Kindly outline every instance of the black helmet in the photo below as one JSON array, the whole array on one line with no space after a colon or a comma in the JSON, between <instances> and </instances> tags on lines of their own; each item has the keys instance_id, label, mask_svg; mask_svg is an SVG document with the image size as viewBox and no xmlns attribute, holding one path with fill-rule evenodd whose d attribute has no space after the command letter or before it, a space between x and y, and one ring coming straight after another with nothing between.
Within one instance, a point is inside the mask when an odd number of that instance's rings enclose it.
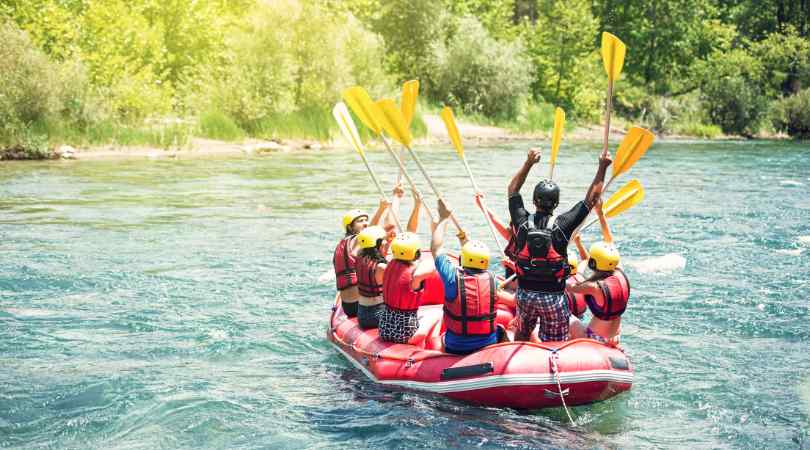
<instances>
[{"instance_id":1,"label":"black helmet","mask_svg":"<svg viewBox=\"0 0 810 450\"><path fill-rule=\"evenodd\" d=\"M533 197L536 206L540 209L550 212L556 208L559 202L559 198L560 190L558 185L554 181L546 179L538 183L535 187Z\"/></svg>"}]
</instances>

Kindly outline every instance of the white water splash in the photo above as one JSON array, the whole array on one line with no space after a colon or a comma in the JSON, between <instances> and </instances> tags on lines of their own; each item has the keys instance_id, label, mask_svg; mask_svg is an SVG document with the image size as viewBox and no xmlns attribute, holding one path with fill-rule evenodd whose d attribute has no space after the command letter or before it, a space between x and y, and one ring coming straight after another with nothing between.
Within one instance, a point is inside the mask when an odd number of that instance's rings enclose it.
<instances>
[{"instance_id":1,"label":"white water splash","mask_svg":"<svg viewBox=\"0 0 810 450\"><path fill-rule=\"evenodd\" d=\"M627 265L642 273L669 273L684 269L686 264L686 260L683 256L673 253L664 255L637 260L628 262Z\"/></svg>"},{"instance_id":2,"label":"white water splash","mask_svg":"<svg viewBox=\"0 0 810 450\"><path fill-rule=\"evenodd\" d=\"M332 270L328 270L318 277L318 282L321 283L326 283L334 281L336 277L334 271Z\"/></svg>"},{"instance_id":3,"label":"white water splash","mask_svg":"<svg viewBox=\"0 0 810 450\"><path fill-rule=\"evenodd\" d=\"M799 256L803 253L804 249L800 248L796 249L782 249L776 250L776 253L782 254L790 256Z\"/></svg>"},{"instance_id":4,"label":"white water splash","mask_svg":"<svg viewBox=\"0 0 810 450\"><path fill-rule=\"evenodd\" d=\"M810 245L810 236L799 236L798 238L798 242L802 244L809 245Z\"/></svg>"},{"instance_id":5,"label":"white water splash","mask_svg":"<svg viewBox=\"0 0 810 450\"><path fill-rule=\"evenodd\" d=\"M802 182L794 180L781 180L780 183L783 186L805 186Z\"/></svg>"}]
</instances>

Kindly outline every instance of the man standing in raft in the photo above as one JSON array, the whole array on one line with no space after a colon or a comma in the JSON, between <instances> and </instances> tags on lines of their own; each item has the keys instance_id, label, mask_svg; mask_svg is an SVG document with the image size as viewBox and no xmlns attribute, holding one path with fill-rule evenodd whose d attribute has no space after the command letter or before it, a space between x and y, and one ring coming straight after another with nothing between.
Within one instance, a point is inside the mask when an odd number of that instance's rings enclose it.
<instances>
[{"instance_id":1,"label":"man standing in raft","mask_svg":"<svg viewBox=\"0 0 810 450\"><path fill-rule=\"evenodd\" d=\"M369 225L369 218L368 214L358 209L353 209L344 214L342 221L345 234L336 246L333 257L333 264L336 277L336 286L341 298L342 308L348 317L356 317L359 295L356 268L356 260L358 249L356 236ZM376 225L379 221L386 209L390 206L389 202L382 200L379 207L370 224Z\"/></svg>"},{"instance_id":2,"label":"man standing in raft","mask_svg":"<svg viewBox=\"0 0 810 450\"><path fill-rule=\"evenodd\" d=\"M468 354L497 342L497 336L495 323L496 313L496 279L488 269L490 254L489 250L483 243L476 241L468 241L463 231L457 235L462 246L460 261L462 268L458 267L442 250L443 241L450 213L443 201L439 200L438 208L439 220L435 225L431 243L431 252L434 256L436 269L443 283L445 296L443 321L446 326L446 332L444 340L446 353Z\"/></svg>"},{"instance_id":3,"label":"man standing in raft","mask_svg":"<svg viewBox=\"0 0 810 450\"><path fill-rule=\"evenodd\" d=\"M389 262L383 273L383 298L386 306L379 319L379 336L383 341L399 343L407 343L416 332L419 326L417 312L423 287L423 281L436 271L429 259L420 260L420 243L418 238L415 234L406 232L395 238L391 245L391 252L394 259Z\"/></svg>"},{"instance_id":4,"label":"man standing in raft","mask_svg":"<svg viewBox=\"0 0 810 450\"><path fill-rule=\"evenodd\" d=\"M597 211L602 229L604 241L592 244L589 255L585 255L588 260L588 266L594 273L589 279L571 286L568 290L573 294L583 294L589 309L594 316L584 330L580 321L572 318L572 333L575 338L585 337L609 344L617 346L620 333L621 317L627 306L630 293L630 282L624 273L618 266L620 259L619 253L613 244L613 238L604 215L600 201L597 205Z\"/></svg>"},{"instance_id":5,"label":"man standing in raft","mask_svg":"<svg viewBox=\"0 0 810 450\"><path fill-rule=\"evenodd\" d=\"M534 187L533 200L536 211L533 215L525 209L520 191L532 166L539 162L541 155L540 149L529 149L526 161L513 178L508 186L509 208L512 222L517 228L516 240L518 251L516 268L518 283L517 296L517 327L515 339L525 341L529 339L536 323L540 320L539 338L543 341L563 341L569 339L569 309L564 290L569 271L567 259L567 246L574 231L585 219L601 193L606 169L612 162L609 152L603 151L600 156L598 170L586 194L584 201L580 201L567 212L557 217L553 224L549 224L553 212L559 203L559 186L551 180L542 180Z\"/></svg>"}]
</instances>

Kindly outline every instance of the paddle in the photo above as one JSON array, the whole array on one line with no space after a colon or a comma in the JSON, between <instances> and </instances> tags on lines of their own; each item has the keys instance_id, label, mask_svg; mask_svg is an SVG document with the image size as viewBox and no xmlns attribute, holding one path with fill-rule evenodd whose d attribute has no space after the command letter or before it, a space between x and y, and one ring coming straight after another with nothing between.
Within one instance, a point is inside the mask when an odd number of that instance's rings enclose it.
<instances>
[{"instance_id":1,"label":"paddle","mask_svg":"<svg viewBox=\"0 0 810 450\"><path fill-rule=\"evenodd\" d=\"M412 148L412 136L399 109L391 99L382 99L376 103L379 107L379 114L376 118L377 122L382 124L384 131L394 139L402 144L409 152L436 196L440 200L444 201L440 193L425 169L421 161L416 153ZM458 231L462 230L455 215L451 213L450 217Z\"/></svg>"},{"instance_id":2,"label":"paddle","mask_svg":"<svg viewBox=\"0 0 810 450\"><path fill-rule=\"evenodd\" d=\"M642 201L645 195L643 187L637 179L633 179L616 192L603 204L602 209L606 217L612 218L620 214L633 207ZM599 220L596 218L581 228L580 232Z\"/></svg>"},{"instance_id":3,"label":"paddle","mask_svg":"<svg viewBox=\"0 0 810 450\"><path fill-rule=\"evenodd\" d=\"M475 192L480 192L465 157L460 135L454 117L451 107L445 106L441 111L440 115L444 122L450 139L460 158L467 172ZM503 248L495 229L486 212L487 207L482 197L481 201L483 206L482 213L488 225L492 235L503 258L506 258Z\"/></svg>"},{"instance_id":4,"label":"paddle","mask_svg":"<svg viewBox=\"0 0 810 450\"><path fill-rule=\"evenodd\" d=\"M410 80L403 83L400 104L403 116L406 122L406 126L410 128L414 116L419 88L419 80ZM400 183L402 176L402 171L400 170L398 174L397 181L398 185ZM402 157L401 152L398 156Z\"/></svg>"},{"instance_id":5,"label":"paddle","mask_svg":"<svg viewBox=\"0 0 810 450\"><path fill-rule=\"evenodd\" d=\"M610 197L607 202L603 203L603 211L607 217L615 217L631 208L642 201L644 197L644 191L643 187L638 180L633 179ZM599 219L597 218L573 233L575 234L583 230L591 225ZM515 273L502 283L503 286L512 281L516 277Z\"/></svg>"},{"instance_id":6,"label":"paddle","mask_svg":"<svg viewBox=\"0 0 810 450\"><path fill-rule=\"evenodd\" d=\"M333 109L333 115L336 120L343 135L346 139L359 154L380 194L381 198L387 202L389 201L379 181L371 167L367 159L355 125L352 119L348 109L344 103L338 102ZM388 209L394 219L400 232L403 228L396 213L393 209Z\"/></svg>"},{"instance_id":7,"label":"paddle","mask_svg":"<svg viewBox=\"0 0 810 450\"><path fill-rule=\"evenodd\" d=\"M388 140L383 134L382 125L377 121L380 115L379 106L373 102L367 92L362 87L356 86L343 91L342 96L350 108L367 127L376 135L380 137L389 153L399 166L401 172L408 182L414 192L422 202L422 206L425 210L430 218L432 223L435 217L425 201L421 193L407 171L402 160L392 148Z\"/></svg>"},{"instance_id":8,"label":"paddle","mask_svg":"<svg viewBox=\"0 0 810 450\"><path fill-rule=\"evenodd\" d=\"M622 70L626 49L625 44L615 36L607 32L602 32L601 52L606 73L608 77L608 82L605 119L605 126L603 148L603 154L608 153L608 142L611 112L612 108L612 101L613 87L614 83L619 76Z\"/></svg>"},{"instance_id":9,"label":"paddle","mask_svg":"<svg viewBox=\"0 0 810 450\"><path fill-rule=\"evenodd\" d=\"M637 127L633 127L628 132L620 144L614 161L612 165L612 175L602 192L606 191L615 178L626 172L642 157L652 144L654 140L654 134L648 130Z\"/></svg>"},{"instance_id":10,"label":"paddle","mask_svg":"<svg viewBox=\"0 0 810 450\"><path fill-rule=\"evenodd\" d=\"M552 135L550 167L549 179L553 179L554 168L560 144L565 121L565 111L558 107L555 110L555 114L554 125Z\"/></svg>"}]
</instances>

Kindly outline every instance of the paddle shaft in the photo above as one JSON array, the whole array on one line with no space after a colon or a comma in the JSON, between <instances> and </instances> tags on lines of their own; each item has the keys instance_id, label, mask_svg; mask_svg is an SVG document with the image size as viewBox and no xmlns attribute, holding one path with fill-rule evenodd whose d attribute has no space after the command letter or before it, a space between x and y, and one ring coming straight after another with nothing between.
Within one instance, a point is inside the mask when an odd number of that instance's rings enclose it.
<instances>
[{"instance_id":1,"label":"paddle shaft","mask_svg":"<svg viewBox=\"0 0 810 450\"><path fill-rule=\"evenodd\" d=\"M409 152L416 163L418 167L427 181L437 198L446 204L438 190L433 183L432 180L426 171L421 161L418 156L414 150L407 146L405 147ZM450 217L457 229L460 231L462 230L454 214L450 211Z\"/></svg>"},{"instance_id":2,"label":"paddle shaft","mask_svg":"<svg viewBox=\"0 0 810 450\"><path fill-rule=\"evenodd\" d=\"M613 80L609 78L608 81L607 98L606 103L605 126L603 144L603 154L608 153L608 144L610 125L610 121L612 109L612 100L613 84Z\"/></svg>"},{"instance_id":3,"label":"paddle shaft","mask_svg":"<svg viewBox=\"0 0 810 450\"><path fill-rule=\"evenodd\" d=\"M390 204L379 181L371 167L364 153L360 152L360 156L380 194L381 198ZM389 212L393 217L395 221L397 227L400 232L404 229L397 214L393 209L394 208L389 208Z\"/></svg>"},{"instance_id":4,"label":"paddle shaft","mask_svg":"<svg viewBox=\"0 0 810 450\"><path fill-rule=\"evenodd\" d=\"M496 232L494 226L487 213L487 207L485 202L482 197L481 201L483 208L482 213L489 227L491 233L503 258L506 258L505 252ZM473 188L476 193L480 191L475 181L472 173L467 162L465 157L462 154L461 158L464 166L467 172L473 186Z\"/></svg>"},{"instance_id":5,"label":"paddle shaft","mask_svg":"<svg viewBox=\"0 0 810 450\"><path fill-rule=\"evenodd\" d=\"M394 158L398 165L402 174L408 182L415 194L419 197L422 202L422 206L425 210L430 218L431 222L435 221L433 213L424 200L424 198L414 182L406 170L402 161L395 151L391 147L390 143L386 137L381 132L380 136L390 155Z\"/></svg>"}]
</instances>

